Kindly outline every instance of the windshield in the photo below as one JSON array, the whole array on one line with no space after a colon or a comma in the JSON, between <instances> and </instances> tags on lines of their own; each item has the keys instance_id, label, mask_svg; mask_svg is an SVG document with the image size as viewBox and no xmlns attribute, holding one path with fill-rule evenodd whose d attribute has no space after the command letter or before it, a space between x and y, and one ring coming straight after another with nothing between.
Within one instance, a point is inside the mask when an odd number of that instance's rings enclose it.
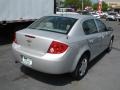
<instances>
[{"instance_id":1,"label":"windshield","mask_svg":"<svg viewBox=\"0 0 120 90\"><path fill-rule=\"evenodd\" d=\"M65 17L55 16L48 16L44 17L36 21L27 28L34 29L41 30L55 32L66 34L69 32L69 31L73 26L77 19Z\"/></svg>"},{"instance_id":2,"label":"windshield","mask_svg":"<svg viewBox=\"0 0 120 90\"><path fill-rule=\"evenodd\" d=\"M72 8L60 8L59 7L58 12L74 12L74 9Z\"/></svg>"}]
</instances>

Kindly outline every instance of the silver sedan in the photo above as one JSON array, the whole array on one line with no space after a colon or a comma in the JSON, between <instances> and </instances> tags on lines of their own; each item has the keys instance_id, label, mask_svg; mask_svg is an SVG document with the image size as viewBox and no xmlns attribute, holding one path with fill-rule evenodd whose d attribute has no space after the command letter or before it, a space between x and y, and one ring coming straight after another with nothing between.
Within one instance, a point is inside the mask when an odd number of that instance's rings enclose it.
<instances>
[{"instance_id":1,"label":"silver sedan","mask_svg":"<svg viewBox=\"0 0 120 90\"><path fill-rule=\"evenodd\" d=\"M38 71L51 74L57 74L72 73L72 74L75 78L80 80L81 79L85 76L88 70L88 65L90 61L105 50L109 51L112 49L112 45L114 37L112 33L112 29L111 28L107 28L105 24L102 21L91 16L86 16L77 14L69 14L65 14L48 16L43 17L33 23L25 29L16 32L15 35L14 41L12 45L15 57L20 62L24 65Z\"/></svg>"}]
</instances>

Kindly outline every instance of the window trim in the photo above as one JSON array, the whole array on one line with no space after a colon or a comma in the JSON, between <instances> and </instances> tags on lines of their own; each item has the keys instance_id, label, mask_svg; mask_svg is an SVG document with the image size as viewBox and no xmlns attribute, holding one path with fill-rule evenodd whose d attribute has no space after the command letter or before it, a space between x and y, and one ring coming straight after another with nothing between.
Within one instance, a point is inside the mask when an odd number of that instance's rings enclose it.
<instances>
[{"instance_id":1,"label":"window trim","mask_svg":"<svg viewBox=\"0 0 120 90\"><path fill-rule=\"evenodd\" d=\"M98 28L97 26L94 18L89 19L85 20L82 22L82 25L83 31L85 35L90 35L94 34L99 33ZM83 26L84 22L88 21L89 20L93 20L96 28L96 32L87 34L84 29Z\"/></svg>"},{"instance_id":2,"label":"window trim","mask_svg":"<svg viewBox=\"0 0 120 90\"><path fill-rule=\"evenodd\" d=\"M33 28L32 28L32 24L33 26L36 22L40 21L41 23L44 19L52 17L56 18L54 17L59 18L67 18L69 21L69 19L73 19L74 21L71 25L69 29L68 30L67 29L65 33L63 32L54 31L53 29L53 31L48 29L40 29L42 31L46 31L58 33L62 34L66 34L65 35L69 33L74 26L78 20L78 19L70 17L67 17L63 16L65 17L59 16L46 16L42 17L34 22L26 28L32 29L35 29ZM35 28L36 30L40 30L38 29L37 29Z\"/></svg>"},{"instance_id":3,"label":"window trim","mask_svg":"<svg viewBox=\"0 0 120 90\"><path fill-rule=\"evenodd\" d=\"M98 19L95 19L95 21L97 28L98 32L107 32L108 31L106 26L102 21ZM100 31L97 23L97 20L101 22L103 24L104 24L104 25L106 29L105 31Z\"/></svg>"}]
</instances>

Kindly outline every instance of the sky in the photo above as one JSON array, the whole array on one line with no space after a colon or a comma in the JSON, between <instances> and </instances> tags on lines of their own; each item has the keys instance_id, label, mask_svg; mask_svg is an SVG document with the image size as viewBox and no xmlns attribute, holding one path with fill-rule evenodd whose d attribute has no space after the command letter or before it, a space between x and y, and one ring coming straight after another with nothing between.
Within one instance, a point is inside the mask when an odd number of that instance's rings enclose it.
<instances>
[{"instance_id":1,"label":"sky","mask_svg":"<svg viewBox=\"0 0 120 90\"><path fill-rule=\"evenodd\" d=\"M97 2L99 1L97 0L91 0L96 3Z\"/></svg>"},{"instance_id":2,"label":"sky","mask_svg":"<svg viewBox=\"0 0 120 90\"><path fill-rule=\"evenodd\" d=\"M120 2L120 0L102 0L105 1L109 1L116 2ZM98 0L91 0L94 2L98 2Z\"/></svg>"}]
</instances>

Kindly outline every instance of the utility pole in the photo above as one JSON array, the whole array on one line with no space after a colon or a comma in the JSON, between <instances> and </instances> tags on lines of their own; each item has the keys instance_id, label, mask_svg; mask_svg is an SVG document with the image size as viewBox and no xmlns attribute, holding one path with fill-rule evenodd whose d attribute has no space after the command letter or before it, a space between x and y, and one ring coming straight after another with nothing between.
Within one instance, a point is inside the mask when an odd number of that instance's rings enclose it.
<instances>
[{"instance_id":1,"label":"utility pole","mask_svg":"<svg viewBox=\"0 0 120 90\"><path fill-rule=\"evenodd\" d=\"M57 4L56 0L54 0L54 14L56 14L56 8L57 8L56 4Z\"/></svg>"},{"instance_id":2,"label":"utility pole","mask_svg":"<svg viewBox=\"0 0 120 90\"><path fill-rule=\"evenodd\" d=\"M98 8L99 16L101 14L102 6L102 0L99 0L98 3Z\"/></svg>"},{"instance_id":3,"label":"utility pole","mask_svg":"<svg viewBox=\"0 0 120 90\"><path fill-rule=\"evenodd\" d=\"M83 0L82 1L82 11L84 8L84 4Z\"/></svg>"}]
</instances>

